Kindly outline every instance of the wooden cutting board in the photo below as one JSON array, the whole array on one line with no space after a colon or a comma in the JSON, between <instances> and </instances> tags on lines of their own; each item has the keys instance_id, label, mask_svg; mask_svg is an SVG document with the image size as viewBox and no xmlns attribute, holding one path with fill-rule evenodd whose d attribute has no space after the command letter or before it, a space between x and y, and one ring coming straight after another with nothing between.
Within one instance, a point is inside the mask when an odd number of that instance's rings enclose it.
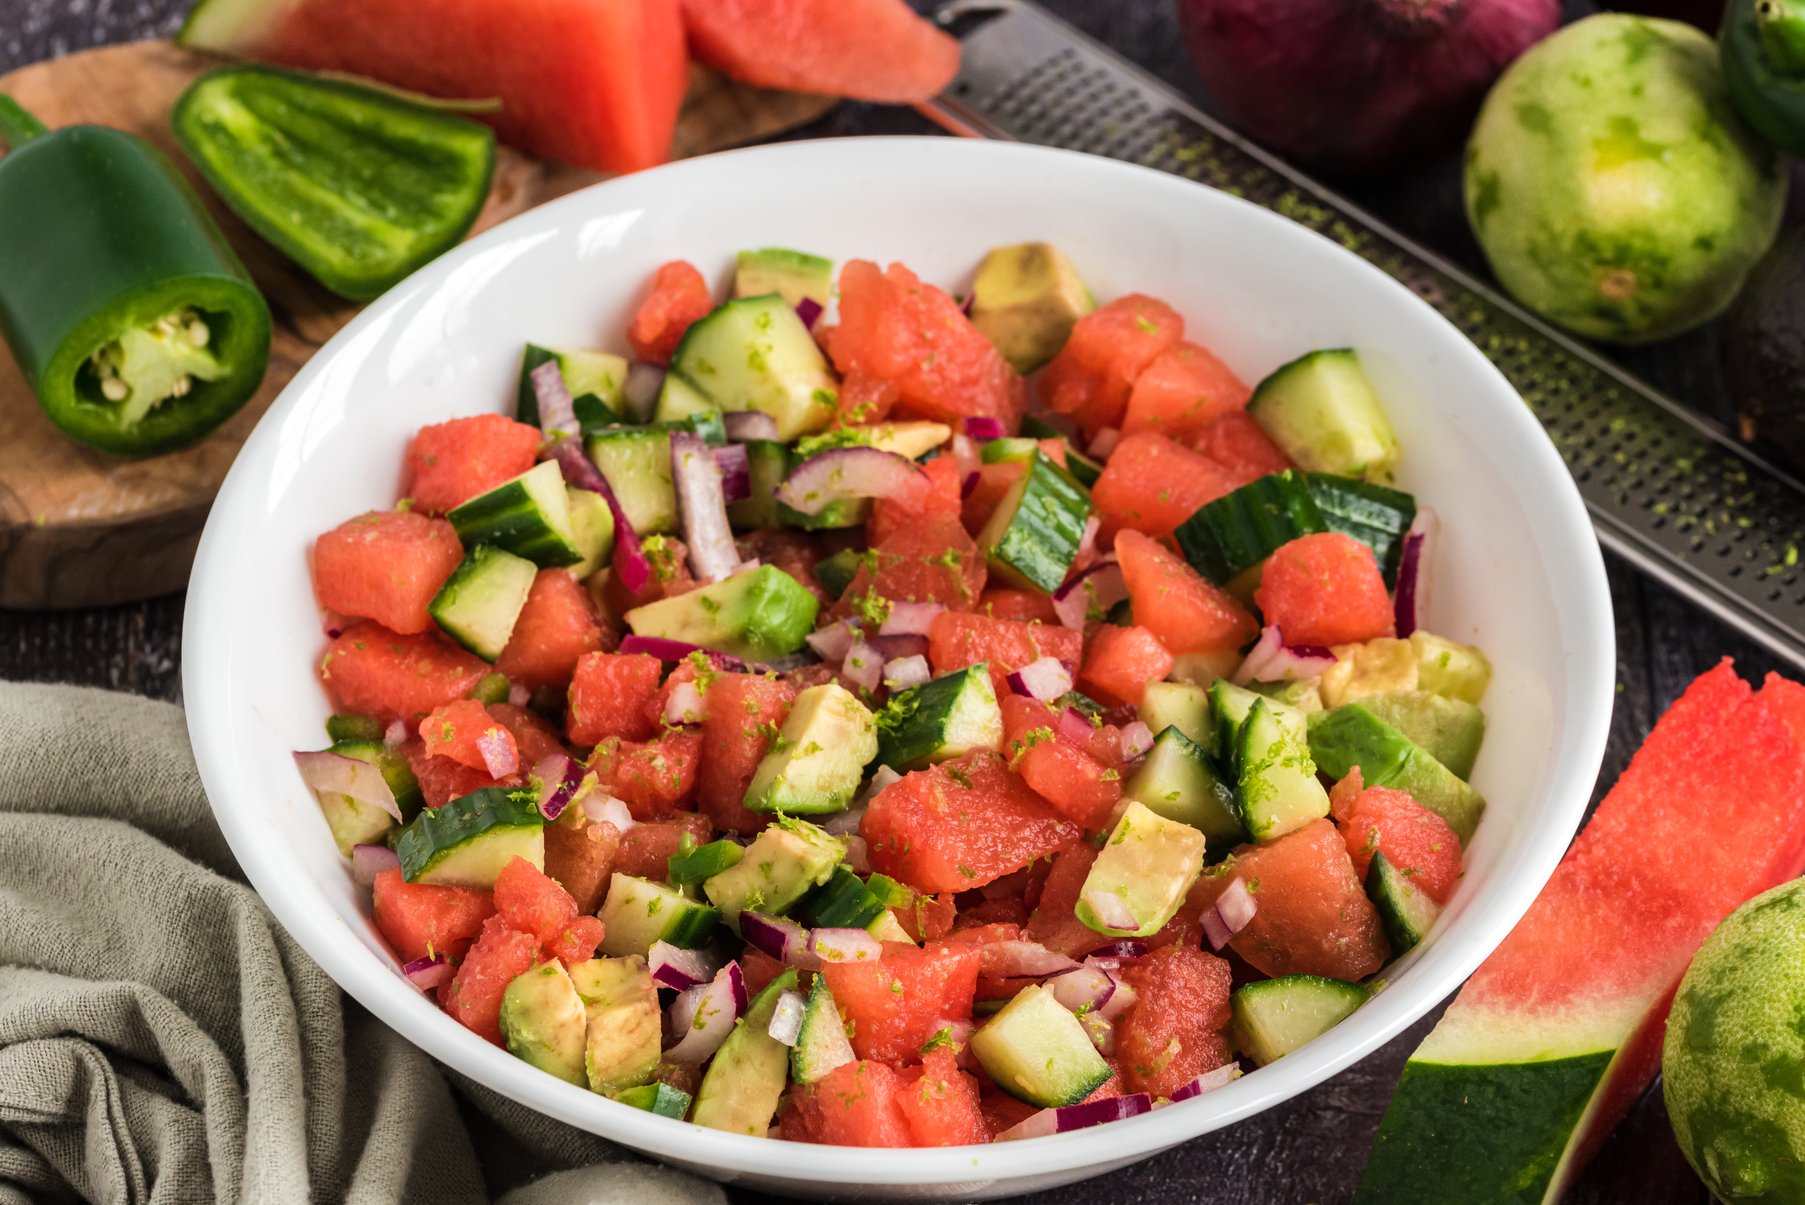
<instances>
[{"instance_id":1,"label":"wooden cutting board","mask_svg":"<svg viewBox=\"0 0 1805 1205\"><path fill-rule=\"evenodd\" d=\"M247 434L306 359L359 310L313 283L230 214L189 172L270 303L276 325L268 372L260 390L237 415L195 447L143 460L124 460L88 449L64 437L45 417L4 345L0 342L0 607L15 609L99 606L153 597L183 588L211 500ZM174 101L196 76L219 61L158 40L72 54L0 77L0 91L11 95L51 127L87 121L127 129L157 145L188 170L169 132L167 118ZM675 140L675 155L688 156L754 141L812 121L832 107L831 99L747 88L695 67ZM597 174L539 161L501 147L491 196L474 229L480 232L533 206L601 179Z\"/></svg>"}]
</instances>

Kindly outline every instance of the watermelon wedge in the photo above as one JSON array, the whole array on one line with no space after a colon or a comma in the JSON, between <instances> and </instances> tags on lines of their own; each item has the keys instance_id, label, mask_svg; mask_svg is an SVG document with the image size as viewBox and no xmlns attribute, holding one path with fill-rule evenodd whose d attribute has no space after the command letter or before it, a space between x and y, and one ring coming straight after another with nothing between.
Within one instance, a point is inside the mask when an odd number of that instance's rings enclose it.
<instances>
[{"instance_id":1,"label":"watermelon wedge","mask_svg":"<svg viewBox=\"0 0 1805 1205\"><path fill-rule=\"evenodd\" d=\"M918 103L930 99L951 82L961 60L958 42L912 11L905 0L683 0L683 12L691 49L701 61L735 79L760 86L890 103Z\"/></svg>"},{"instance_id":2,"label":"watermelon wedge","mask_svg":"<svg viewBox=\"0 0 1805 1205\"><path fill-rule=\"evenodd\" d=\"M1407 1065L1358 1189L1356 1205L1555 1200L1657 1072L1666 1014L1678 982L1703 939L1740 903L1800 872L1805 852L1805 755L1786 718L1800 718L1796 687L1776 679L1755 695L1727 661L1695 681L1656 726L1521 922L1472 977Z\"/></svg>"},{"instance_id":3,"label":"watermelon wedge","mask_svg":"<svg viewBox=\"0 0 1805 1205\"><path fill-rule=\"evenodd\" d=\"M628 172L665 162L689 76L679 0L525 0L501 5L492 0L199 0L176 39L184 46L315 70L341 70L441 98L500 100L498 112L475 115L494 125L503 140L529 153L600 171Z\"/></svg>"}]
</instances>

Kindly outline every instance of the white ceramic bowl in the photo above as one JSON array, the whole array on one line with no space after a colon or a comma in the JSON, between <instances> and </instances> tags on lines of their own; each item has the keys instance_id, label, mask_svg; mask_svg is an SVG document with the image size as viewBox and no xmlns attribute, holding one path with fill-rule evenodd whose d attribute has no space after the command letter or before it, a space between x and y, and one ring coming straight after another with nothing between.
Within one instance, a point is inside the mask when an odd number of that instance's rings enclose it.
<instances>
[{"instance_id":1,"label":"white ceramic bowl","mask_svg":"<svg viewBox=\"0 0 1805 1205\"><path fill-rule=\"evenodd\" d=\"M1601 557L1579 496L1544 434L1504 379L1454 328L1383 273L1328 241L1258 207L1165 174L1068 152L940 138L883 138L779 145L696 159L600 185L525 214L451 252L379 299L315 355L256 428L225 482L204 533L188 596L183 680L191 735L208 795L240 864L279 920L352 997L442 1062L544 1113L708 1176L782 1192L892 1199L1001 1197L1094 1176L1253 1115L1333 1075L1386 1042L1451 992L1507 933L1551 873L1581 818L1602 757L1613 694L1613 628ZM1400 481L1443 516L1430 627L1483 645L1497 668L1486 704L1490 728L1474 781L1490 801L1461 885L1432 939L1386 973L1386 990L1327 1036L1215 1093L1120 1123L1052 1138L946 1151L819 1148L721 1134L623 1106L543 1074L463 1029L398 974L288 754L321 744L326 703L313 672L323 642L304 555L314 535L359 512L394 503L406 441L420 425L510 406L522 342L620 347L634 298L658 263L685 257L724 282L735 250L772 244L910 265L925 279L960 288L987 247L1031 239L1052 240L1069 254L1100 298L1141 290L1175 304L1195 337L1250 381L1309 348L1358 347L1406 449Z\"/></svg>"}]
</instances>

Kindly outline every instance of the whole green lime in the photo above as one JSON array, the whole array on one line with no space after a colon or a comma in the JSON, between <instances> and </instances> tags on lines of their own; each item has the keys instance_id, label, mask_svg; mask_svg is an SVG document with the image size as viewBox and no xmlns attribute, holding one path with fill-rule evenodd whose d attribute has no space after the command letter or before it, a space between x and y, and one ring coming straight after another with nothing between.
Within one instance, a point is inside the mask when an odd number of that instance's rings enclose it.
<instances>
[{"instance_id":1,"label":"whole green lime","mask_svg":"<svg viewBox=\"0 0 1805 1205\"><path fill-rule=\"evenodd\" d=\"M1487 97L1466 152L1465 195L1470 223L1501 283L1525 305L1574 332L1604 340L1638 342L1669 336L1708 320L1728 306L1748 272L1775 239L1785 197L1785 177L1777 155L1742 124L1731 105L1714 43L1700 31L1677 22L1609 12L1574 23L1530 49L1505 72Z\"/></svg>"},{"instance_id":2,"label":"whole green lime","mask_svg":"<svg viewBox=\"0 0 1805 1205\"><path fill-rule=\"evenodd\" d=\"M1703 944L1682 981L1670 1014L1663 1053L1664 1094L1677 1142L1707 1186L1724 1202L1805 1202L1805 881L1793 881L1755 898L1734 912Z\"/></svg>"}]
</instances>

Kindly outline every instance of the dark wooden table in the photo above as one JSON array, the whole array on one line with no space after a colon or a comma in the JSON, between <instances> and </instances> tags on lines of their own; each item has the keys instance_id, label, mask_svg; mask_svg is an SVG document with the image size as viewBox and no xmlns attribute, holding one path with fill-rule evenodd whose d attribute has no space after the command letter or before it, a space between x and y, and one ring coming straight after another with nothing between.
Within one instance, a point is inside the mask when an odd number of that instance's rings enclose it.
<instances>
[{"instance_id":1,"label":"dark wooden table","mask_svg":"<svg viewBox=\"0 0 1805 1205\"><path fill-rule=\"evenodd\" d=\"M1026 1198L1045 1205L1099 1202L1329 1203L1348 1201L1403 1062L1430 1026L1433 1015L1344 1075L1236 1128L1206 1137L1099 1181ZM179 701L182 598L172 597L130 606L60 613L0 613L0 678L77 682ZM1608 567L1616 612L1619 695L1602 781L1611 782L1659 713L1692 678L1728 654L1752 680L1778 665L1766 654L1662 587L1610 558ZM189 0L0 0L0 71L84 47L172 33ZM1568 1200L1593 1205L1703 1205L1709 1199L1673 1144L1658 1091L1648 1095L1607 1145ZM1051 9L1201 102L1206 101L1182 54L1171 0L1043 0ZM1402 230L1470 267L1484 268L1461 215L1456 158L1452 154L1381 186L1355 190L1356 199ZM1724 401L1717 373L1714 333L1708 330L1617 356L1621 362L1668 393L1721 418ZM800 136L927 132L933 128L910 112L848 104ZM739 1192L735 1200L748 1203L773 1199Z\"/></svg>"}]
</instances>

